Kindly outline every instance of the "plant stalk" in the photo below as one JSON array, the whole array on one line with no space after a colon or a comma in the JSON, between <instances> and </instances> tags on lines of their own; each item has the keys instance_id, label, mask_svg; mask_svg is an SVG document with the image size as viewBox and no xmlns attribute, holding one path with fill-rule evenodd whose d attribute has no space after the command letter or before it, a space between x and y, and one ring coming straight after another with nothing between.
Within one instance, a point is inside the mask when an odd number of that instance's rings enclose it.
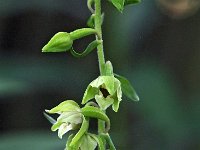
<instances>
[{"instance_id":1,"label":"plant stalk","mask_svg":"<svg viewBox=\"0 0 200 150\"><path fill-rule=\"evenodd\" d=\"M95 29L97 32L99 36L96 36L97 41L98 40L102 40L102 26L101 28L102 24L101 9L101 0L95 0ZM105 61L103 47L103 42L97 46L97 50L99 65L100 75L104 75L104 67Z\"/></svg>"},{"instance_id":2,"label":"plant stalk","mask_svg":"<svg viewBox=\"0 0 200 150\"><path fill-rule=\"evenodd\" d=\"M104 41L102 39L102 19L101 15L102 17L101 10L101 0L95 0L95 28L99 36L96 36L96 40L100 40ZM97 52L99 64L100 75L104 75L104 71L105 61L103 47L103 42L102 43L97 46ZM98 132L99 134L104 133L105 133L105 122L101 120L98 120ZM105 145L105 142L104 143Z\"/></svg>"}]
</instances>

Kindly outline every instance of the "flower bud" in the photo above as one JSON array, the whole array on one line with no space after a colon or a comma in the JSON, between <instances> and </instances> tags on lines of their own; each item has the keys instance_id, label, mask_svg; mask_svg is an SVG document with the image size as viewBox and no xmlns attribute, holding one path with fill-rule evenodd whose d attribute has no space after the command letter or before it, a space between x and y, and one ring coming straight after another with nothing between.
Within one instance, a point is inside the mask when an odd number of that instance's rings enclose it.
<instances>
[{"instance_id":1,"label":"flower bud","mask_svg":"<svg viewBox=\"0 0 200 150\"><path fill-rule=\"evenodd\" d=\"M48 43L43 47L42 52L63 52L67 51L72 47L73 41L71 38L70 34L66 32L58 32L58 33L54 35Z\"/></svg>"}]
</instances>

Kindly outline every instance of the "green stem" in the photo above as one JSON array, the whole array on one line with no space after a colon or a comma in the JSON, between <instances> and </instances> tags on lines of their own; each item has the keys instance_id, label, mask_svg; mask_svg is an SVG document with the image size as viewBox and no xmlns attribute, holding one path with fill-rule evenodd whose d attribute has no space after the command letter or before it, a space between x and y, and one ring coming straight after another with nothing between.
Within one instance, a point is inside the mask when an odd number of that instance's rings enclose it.
<instances>
[{"instance_id":1,"label":"green stem","mask_svg":"<svg viewBox=\"0 0 200 150\"><path fill-rule=\"evenodd\" d=\"M102 40L102 29L101 24L102 26L101 7L101 0L95 0L95 28L99 36L96 36L97 41L98 40ZM105 61L103 47L103 42L97 46L97 51L99 64L100 74L103 75L104 75L104 67Z\"/></svg>"},{"instance_id":2,"label":"green stem","mask_svg":"<svg viewBox=\"0 0 200 150\"><path fill-rule=\"evenodd\" d=\"M102 19L101 14L102 16L101 11L101 0L95 0L95 28L99 36L96 36L96 40L102 40ZM100 75L104 75L104 71L105 61L103 47L103 42L97 46L97 50L99 65ZM100 134L105 132L105 122L101 120L98 120L98 133ZM105 145L105 142L104 143Z\"/></svg>"}]
</instances>

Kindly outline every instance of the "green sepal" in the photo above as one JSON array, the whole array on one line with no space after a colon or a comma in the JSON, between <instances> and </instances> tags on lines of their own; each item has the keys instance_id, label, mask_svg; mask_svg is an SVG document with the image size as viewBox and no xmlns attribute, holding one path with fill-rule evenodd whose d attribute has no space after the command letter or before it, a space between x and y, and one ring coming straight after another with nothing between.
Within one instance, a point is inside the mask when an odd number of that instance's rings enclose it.
<instances>
[{"instance_id":1,"label":"green sepal","mask_svg":"<svg viewBox=\"0 0 200 150\"><path fill-rule=\"evenodd\" d=\"M91 42L83 52L81 53L76 52L73 48L73 46L70 50L71 54L75 57L79 58L84 57L94 50L101 42L102 44L102 41L100 40L96 40L92 42Z\"/></svg>"},{"instance_id":2,"label":"green sepal","mask_svg":"<svg viewBox=\"0 0 200 150\"><path fill-rule=\"evenodd\" d=\"M92 14L89 18L87 22L87 26L91 28L92 28L96 27L94 25L95 23L94 22L95 14Z\"/></svg>"},{"instance_id":3,"label":"green sepal","mask_svg":"<svg viewBox=\"0 0 200 150\"><path fill-rule=\"evenodd\" d=\"M87 22L87 26L91 28L95 28L95 20L94 22L95 18L95 14L92 14L89 18ZM103 24L104 18L104 13L102 13L101 18L101 26Z\"/></svg>"},{"instance_id":4,"label":"green sepal","mask_svg":"<svg viewBox=\"0 0 200 150\"><path fill-rule=\"evenodd\" d=\"M46 113L44 111L43 114L48 121L52 124L55 124L56 122L57 121Z\"/></svg>"},{"instance_id":5,"label":"green sepal","mask_svg":"<svg viewBox=\"0 0 200 150\"><path fill-rule=\"evenodd\" d=\"M136 4L141 2L141 0L125 0L124 6L125 5Z\"/></svg>"},{"instance_id":6,"label":"green sepal","mask_svg":"<svg viewBox=\"0 0 200 150\"><path fill-rule=\"evenodd\" d=\"M70 144L70 146L73 146L77 144L77 143L83 135L87 132L89 125L89 119L85 117L83 117L83 121L80 129L76 135L75 135Z\"/></svg>"},{"instance_id":7,"label":"green sepal","mask_svg":"<svg viewBox=\"0 0 200 150\"><path fill-rule=\"evenodd\" d=\"M69 33L65 32L60 32L56 34L55 34L46 45L42 48L42 52L65 52L67 51L72 47L73 41Z\"/></svg>"},{"instance_id":8,"label":"green sepal","mask_svg":"<svg viewBox=\"0 0 200 150\"><path fill-rule=\"evenodd\" d=\"M106 139L107 142L109 146L109 150L116 150L116 149L113 143L111 138L108 133L104 134L103 132L101 135L104 139Z\"/></svg>"},{"instance_id":9,"label":"green sepal","mask_svg":"<svg viewBox=\"0 0 200 150\"><path fill-rule=\"evenodd\" d=\"M115 76L121 83L122 92L130 99L134 101L139 101L139 98L136 92L131 84L125 77L115 74Z\"/></svg>"},{"instance_id":10,"label":"green sepal","mask_svg":"<svg viewBox=\"0 0 200 150\"><path fill-rule=\"evenodd\" d=\"M79 39L84 37L87 36L94 34L97 34L96 30L92 28L81 28L83 29L78 29L72 32L70 32L70 35L73 41L74 40Z\"/></svg>"},{"instance_id":11,"label":"green sepal","mask_svg":"<svg viewBox=\"0 0 200 150\"><path fill-rule=\"evenodd\" d=\"M113 76L113 67L111 62L109 61L108 60L105 64L104 71L105 76Z\"/></svg>"},{"instance_id":12,"label":"green sepal","mask_svg":"<svg viewBox=\"0 0 200 150\"><path fill-rule=\"evenodd\" d=\"M88 134L84 134L81 139L80 150L95 150L95 149L97 146L97 142L93 137Z\"/></svg>"},{"instance_id":13,"label":"green sepal","mask_svg":"<svg viewBox=\"0 0 200 150\"><path fill-rule=\"evenodd\" d=\"M101 110L99 108L91 106L86 106L81 109L82 110L82 114L86 117L94 118L102 120L106 122L107 123L106 132L108 132L110 128L110 120L106 114Z\"/></svg>"},{"instance_id":14,"label":"green sepal","mask_svg":"<svg viewBox=\"0 0 200 150\"><path fill-rule=\"evenodd\" d=\"M105 150L104 144L102 139L101 136L89 133L87 134L89 135L95 139L97 141L98 145L98 150Z\"/></svg>"},{"instance_id":15,"label":"green sepal","mask_svg":"<svg viewBox=\"0 0 200 150\"><path fill-rule=\"evenodd\" d=\"M66 145L66 149L64 150L73 150L73 147L70 147L70 144L74 136L72 133L68 138Z\"/></svg>"},{"instance_id":16,"label":"green sepal","mask_svg":"<svg viewBox=\"0 0 200 150\"><path fill-rule=\"evenodd\" d=\"M59 130L59 128L62 124L64 122L57 122L54 124L53 125L51 128L51 131L56 131L58 128Z\"/></svg>"},{"instance_id":17,"label":"green sepal","mask_svg":"<svg viewBox=\"0 0 200 150\"><path fill-rule=\"evenodd\" d=\"M74 135L72 133L68 138L66 146L66 149L64 150L79 150L80 144L81 146L81 138L75 145L71 146L70 147L70 142L71 144L73 137L74 139Z\"/></svg>"},{"instance_id":18,"label":"green sepal","mask_svg":"<svg viewBox=\"0 0 200 150\"><path fill-rule=\"evenodd\" d=\"M47 112L51 114L55 113L59 113L59 114L63 112L70 111L79 111L80 109L79 105L74 101L72 100L67 100L63 102L62 102L57 106L53 108L50 110L44 110Z\"/></svg>"}]
</instances>

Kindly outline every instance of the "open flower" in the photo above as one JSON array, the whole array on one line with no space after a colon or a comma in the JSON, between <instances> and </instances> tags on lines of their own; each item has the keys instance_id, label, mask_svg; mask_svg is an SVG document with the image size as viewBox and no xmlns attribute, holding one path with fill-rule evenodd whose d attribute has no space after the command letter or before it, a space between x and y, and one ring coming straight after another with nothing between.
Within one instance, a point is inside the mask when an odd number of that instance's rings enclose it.
<instances>
[{"instance_id":1,"label":"open flower","mask_svg":"<svg viewBox=\"0 0 200 150\"><path fill-rule=\"evenodd\" d=\"M57 106L53 108L50 110L45 110L50 114L57 114L61 115L57 118L57 120L53 125L51 128L52 131L54 131L58 130L58 135L62 140L62 136L66 133L71 130L73 130L79 127L83 120L83 116L81 112L81 110L79 106L75 101L71 100L68 100L61 103Z\"/></svg>"},{"instance_id":2,"label":"open flower","mask_svg":"<svg viewBox=\"0 0 200 150\"><path fill-rule=\"evenodd\" d=\"M116 113L118 111L119 105L122 98L121 84L119 80L113 76L99 76L99 77L90 83L85 92L83 97L82 104L84 104L88 102L90 100L94 98L102 110L103 110L107 109L111 104L113 109Z\"/></svg>"}]
</instances>

